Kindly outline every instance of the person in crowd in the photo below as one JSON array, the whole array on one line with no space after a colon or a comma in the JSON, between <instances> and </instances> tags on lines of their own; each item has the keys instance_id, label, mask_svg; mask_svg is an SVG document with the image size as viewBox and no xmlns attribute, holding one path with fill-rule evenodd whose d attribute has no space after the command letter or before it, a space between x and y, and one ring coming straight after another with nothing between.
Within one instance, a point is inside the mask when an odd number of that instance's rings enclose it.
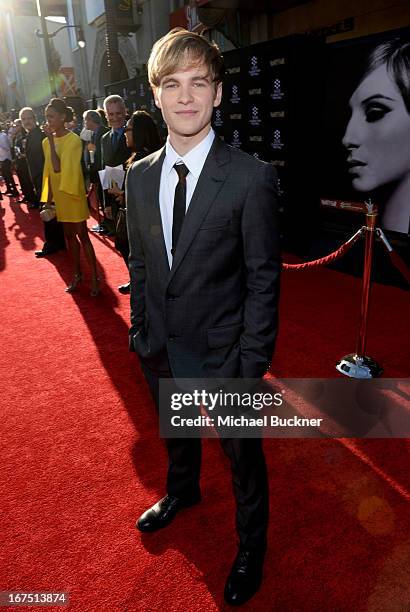
<instances>
[{"instance_id":1,"label":"person in crowd","mask_svg":"<svg viewBox=\"0 0 410 612\"><path fill-rule=\"evenodd\" d=\"M15 167L23 197L21 201L24 201L28 203L28 208L32 208L36 207L36 197L33 184L30 175L27 163L26 154L26 145L27 133L22 124L21 118L15 120L14 124L14 128L11 146L13 163Z\"/></svg>"},{"instance_id":2,"label":"person in crowd","mask_svg":"<svg viewBox=\"0 0 410 612\"><path fill-rule=\"evenodd\" d=\"M1 172L6 184L6 190L5 194L13 198L19 198L20 195L14 180L12 172L12 156L9 137L6 131L8 126L2 125L0 127L0 156Z\"/></svg>"},{"instance_id":3,"label":"person in crowd","mask_svg":"<svg viewBox=\"0 0 410 612\"><path fill-rule=\"evenodd\" d=\"M82 279L80 264L80 243L83 248L92 272L91 287L91 296L96 297L99 292L99 283L94 249L88 235L86 220L89 214L81 165L82 146L79 136L66 129L66 124L72 120L72 111L60 98L52 98L45 110L46 123L43 128L47 137L43 142L43 147L45 159L43 179L42 202L55 203L57 220L62 222L67 243L73 262L73 279L66 289L68 293L73 293Z\"/></svg>"},{"instance_id":4,"label":"person in crowd","mask_svg":"<svg viewBox=\"0 0 410 612\"><path fill-rule=\"evenodd\" d=\"M99 223L101 222L100 213L103 206L103 192L98 172L102 169L101 162L101 137L109 129L103 123L100 114L95 110L86 110L83 114L84 127L90 134L90 139L85 148L84 153L84 157L88 175L89 182L96 202L96 206L98 214ZM104 228L98 224L93 227L92 231L100 231Z\"/></svg>"},{"instance_id":5,"label":"person in crowd","mask_svg":"<svg viewBox=\"0 0 410 612\"><path fill-rule=\"evenodd\" d=\"M102 121L102 124L106 127L108 127L108 124L106 114L104 110L104 109L99 107L96 110L100 116Z\"/></svg>"},{"instance_id":6,"label":"person in crowd","mask_svg":"<svg viewBox=\"0 0 410 612\"><path fill-rule=\"evenodd\" d=\"M99 178L98 171L102 169L101 150L101 138L108 131L108 128L104 126L101 116L96 110L86 110L83 114L84 124L86 129L90 130L91 134L91 139L87 146L87 162L89 173L90 182L94 184L96 188L99 202L103 203L103 194Z\"/></svg>"},{"instance_id":7,"label":"person in crowd","mask_svg":"<svg viewBox=\"0 0 410 612\"><path fill-rule=\"evenodd\" d=\"M388 230L404 234L409 234L410 206L410 42L403 42L398 38L379 45L370 53L358 84L351 97L349 103L351 114L342 142L347 151L347 165L353 188L359 192L371 195L381 210L381 225Z\"/></svg>"},{"instance_id":8,"label":"person in crowd","mask_svg":"<svg viewBox=\"0 0 410 612\"><path fill-rule=\"evenodd\" d=\"M161 146L161 139L156 125L153 119L149 113L143 110L136 110L127 122L124 132L127 146L133 153L126 163L126 170L130 169L133 163L158 150ZM119 209L116 230L116 247L124 258L125 263L128 269L129 247L126 225L126 205L124 195L124 189L119 189L117 185L107 191L117 199ZM130 292L130 281L118 287L119 292L126 295Z\"/></svg>"},{"instance_id":9,"label":"person in crowd","mask_svg":"<svg viewBox=\"0 0 410 612\"><path fill-rule=\"evenodd\" d=\"M125 164L132 152L127 146L124 132L127 119L126 114L126 110L123 98L118 95L111 95L104 99L104 109L106 113L108 122L111 129L101 137L101 152L102 168L109 166L113 167L121 165L125 168ZM102 224L103 228L94 227L93 230L110 235L114 235L118 208L118 203L113 195L104 190L104 220Z\"/></svg>"},{"instance_id":10,"label":"person in crowd","mask_svg":"<svg viewBox=\"0 0 410 612\"><path fill-rule=\"evenodd\" d=\"M223 143L211 128L212 110L220 104L222 93L223 61L218 47L198 34L177 27L155 43L148 62L148 73L156 105L161 109L169 134L165 148L133 164L126 179L127 220L130 247L131 307L130 349L136 351L157 406L159 378L262 378L269 368L278 327L278 302L280 265L276 171L273 167ZM241 605L260 588L267 541L269 502L267 474L261 438L220 438L222 446L230 461L236 506L236 523L240 546L225 586L225 599L229 604ZM197 438L166 438L169 459L166 495L139 517L136 527L143 532L154 532L168 525L181 510L201 501L200 485L201 441Z\"/></svg>"},{"instance_id":11,"label":"person in crowd","mask_svg":"<svg viewBox=\"0 0 410 612\"><path fill-rule=\"evenodd\" d=\"M44 156L42 144L45 135L37 123L35 114L31 107L25 107L20 110L19 116L23 126L27 133L25 149L25 153L29 172L34 187L35 199L31 205L37 209L40 205L42 186L44 162ZM45 240L42 249L34 252L37 258L46 257L60 250L65 250L65 241L63 227L62 223L58 222L56 218L51 219L51 220L44 222L44 234Z\"/></svg>"},{"instance_id":12,"label":"person in crowd","mask_svg":"<svg viewBox=\"0 0 410 612\"><path fill-rule=\"evenodd\" d=\"M71 131L80 136L82 129L82 128L78 120L78 118L73 108L69 107L72 113L72 121L68 122L66 127Z\"/></svg>"}]
</instances>

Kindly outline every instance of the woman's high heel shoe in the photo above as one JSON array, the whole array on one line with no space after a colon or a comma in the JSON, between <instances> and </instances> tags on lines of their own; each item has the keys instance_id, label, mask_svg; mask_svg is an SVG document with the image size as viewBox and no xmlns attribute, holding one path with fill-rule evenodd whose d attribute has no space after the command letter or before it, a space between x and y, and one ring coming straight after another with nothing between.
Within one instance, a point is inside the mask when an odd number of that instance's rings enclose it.
<instances>
[{"instance_id":1,"label":"woman's high heel shoe","mask_svg":"<svg viewBox=\"0 0 410 612\"><path fill-rule=\"evenodd\" d=\"M72 293L76 291L77 287L82 280L82 274L80 273L76 274L75 274L73 279L71 283L66 287L65 291L68 293Z\"/></svg>"},{"instance_id":2,"label":"woman's high heel shoe","mask_svg":"<svg viewBox=\"0 0 410 612\"><path fill-rule=\"evenodd\" d=\"M100 289L100 279L97 277L96 279L92 281L91 289L90 294L91 297L96 297L99 295Z\"/></svg>"}]
</instances>

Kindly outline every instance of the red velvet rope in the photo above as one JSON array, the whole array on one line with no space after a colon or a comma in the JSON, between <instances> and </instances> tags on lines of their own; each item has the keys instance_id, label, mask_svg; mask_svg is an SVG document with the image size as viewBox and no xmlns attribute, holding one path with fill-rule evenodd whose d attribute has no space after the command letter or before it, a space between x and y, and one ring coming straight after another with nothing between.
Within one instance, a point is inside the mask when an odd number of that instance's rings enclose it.
<instances>
[{"instance_id":1,"label":"red velvet rope","mask_svg":"<svg viewBox=\"0 0 410 612\"><path fill-rule=\"evenodd\" d=\"M366 228L362 227L346 242L342 245L334 252L324 257L311 261L298 264L294 264L282 263L282 269L287 270L300 270L305 269L312 268L317 266L326 265L335 261L341 258L345 253L349 251L361 236L363 232Z\"/></svg>"}]
</instances>

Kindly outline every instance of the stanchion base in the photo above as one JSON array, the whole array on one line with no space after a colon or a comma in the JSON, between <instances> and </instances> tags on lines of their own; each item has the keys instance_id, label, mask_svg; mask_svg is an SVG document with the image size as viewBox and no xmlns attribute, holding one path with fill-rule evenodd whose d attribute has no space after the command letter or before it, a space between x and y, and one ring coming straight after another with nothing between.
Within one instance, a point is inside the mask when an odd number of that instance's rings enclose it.
<instances>
[{"instance_id":1,"label":"stanchion base","mask_svg":"<svg viewBox=\"0 0 410 612\"><path fill-rule=\"evenodd\" d=\"M340 359L335 368L341 373L347 376L358 379L370 379L380 377L384 370L371 358L367 356L359 356L355 354L349 354Z\"/></svg>"}]
</instances>

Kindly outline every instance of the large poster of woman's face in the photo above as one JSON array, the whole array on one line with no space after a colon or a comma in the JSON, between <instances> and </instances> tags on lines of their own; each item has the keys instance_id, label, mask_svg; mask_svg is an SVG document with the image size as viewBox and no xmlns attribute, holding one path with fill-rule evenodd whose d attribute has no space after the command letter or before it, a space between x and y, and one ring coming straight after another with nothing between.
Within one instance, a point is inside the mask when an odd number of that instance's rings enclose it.
<instances>
[{"instance_id":1,"label":"large poster of woman's face","mask_svg":"<svg viewBox=\"0 0 410 612\"><path fill-rule=\"evenodd\" d=\"M325 114L326 141L325 148L324 197L360 201L364 201L370 197L380 208L380 224L384 229L402 234L409 233L410 205L410 34L408 30L335 44L330 48L328 57Z\"/></svg>"}]
</instances>

